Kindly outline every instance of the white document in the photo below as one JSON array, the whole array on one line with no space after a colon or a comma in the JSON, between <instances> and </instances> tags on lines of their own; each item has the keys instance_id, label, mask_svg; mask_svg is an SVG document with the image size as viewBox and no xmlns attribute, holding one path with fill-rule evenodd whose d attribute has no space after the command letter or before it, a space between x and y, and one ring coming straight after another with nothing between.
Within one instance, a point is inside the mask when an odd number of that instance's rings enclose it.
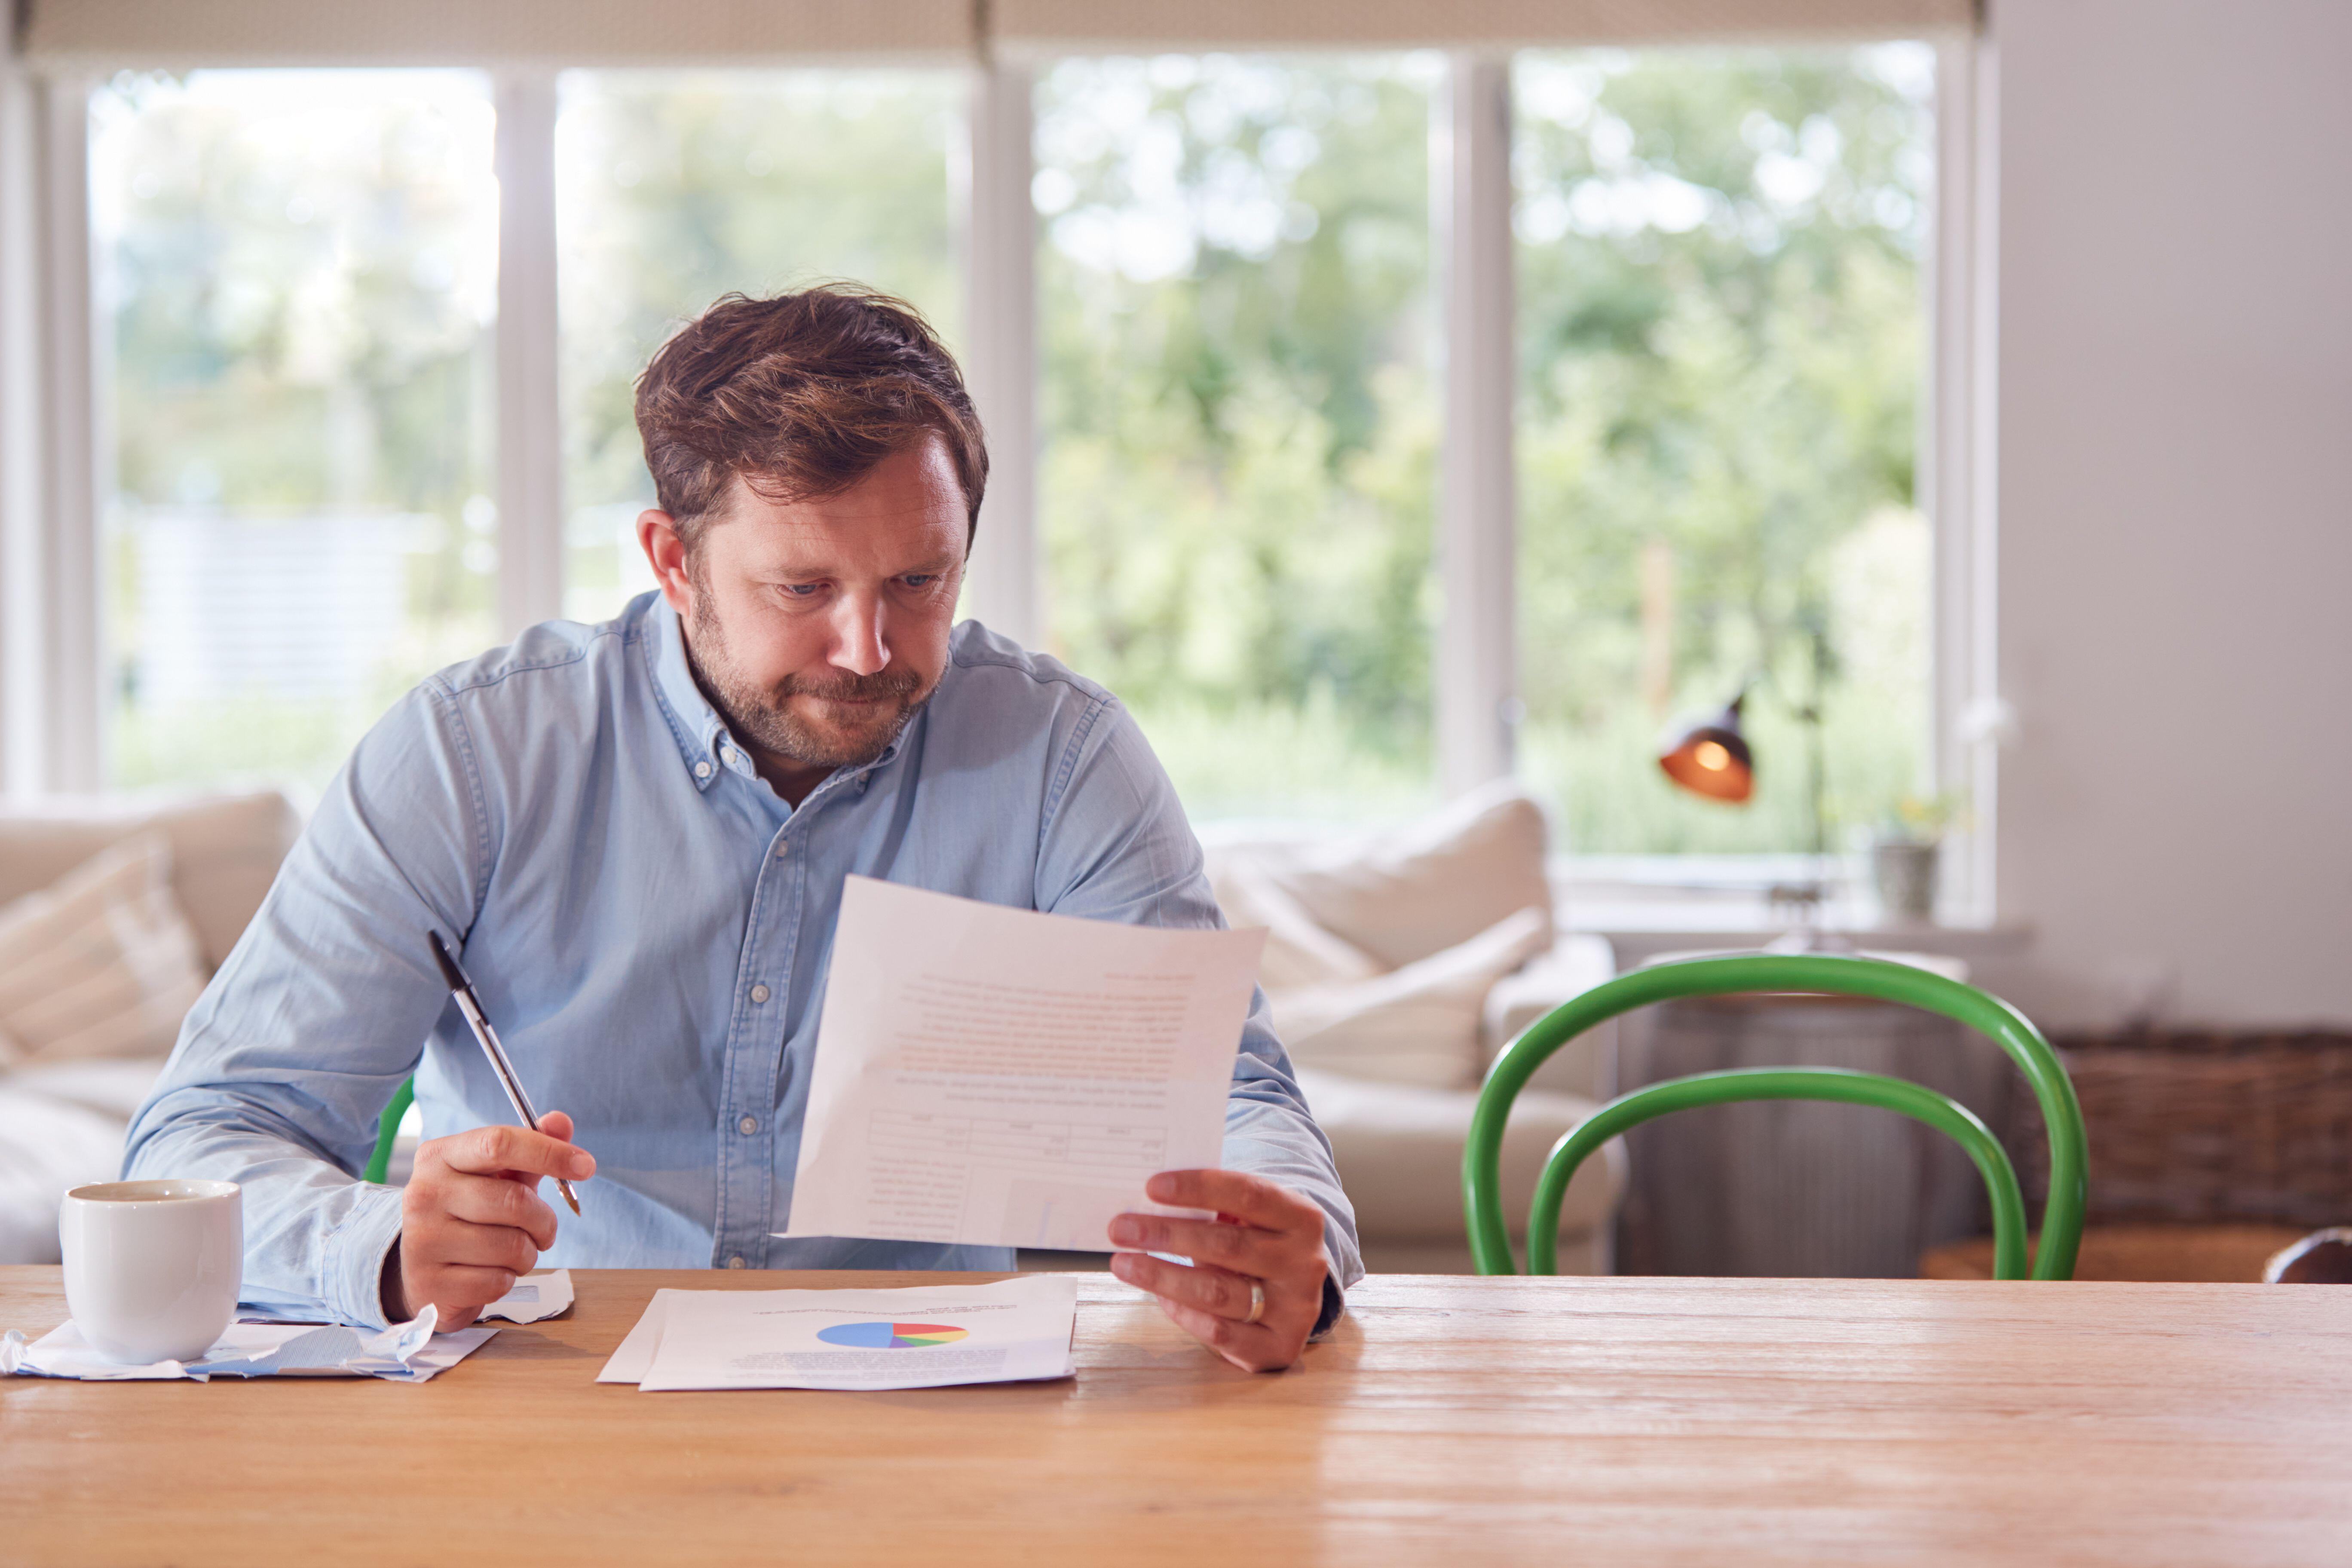
<instances>
[{"instance_id":1,"label":"white document","mask_svg":"<svg viewBox=\"0 0 2352 1568\"><path fill-rule=\"evenodd\" d=\"M1143 1182L1158 1171L1217 1166L1234 1065L1265 931L1161 929L1035 913L852 876L846 880L831 962L786 1237L837 1237L1108 1251L1107 1224L1121 1211L1179 1212L1146 1200Z\"/></svg>"},{"instance_id":2,"label":"white document","mask_svg":"<svg viewBox=\"0 0 2352 1568\"><path fill-rule=\"evenodd\" d=\"M0 1373L97 1381L184 1379L204 1382L218 1376L372 1376L393 1381L423 1382L456 1364L499 1332L496 1329L473 1327L445 1334L434 1333L436 1310L430 1307L417 1319L379 1331L344 1326L233 1322L200 1360L131 1365L111 1362L89 1347L71 1321L30 1344L16 1331L0 1340Z\"/></svg>"},{"instance_id":3,"label":"white document","mask_svg":"<svg viewBox=\"0 0 2352 1568\"><path fill-rule=\"evenodd\" d=\"M670 1300L691 1292L672 1289L657 1289L645 1311L610 1358L595 1381L601 1384L639 1384L649 1368L661 1340Z\"/></svg>"},{"instance_id":4,"label":"white document","mask_svg":"<svg viewBox=\"0 0 2352 1568\"><path fill-rule=\"evenodd\" d=\"M987 1284L874 1289L747 1291L660 1290L597 1381L636 1383L646 1391L755 1388L878 1390L1066 1377L1074 1373L1070 1352L1075 1318L1075 1280L1039 1274Z\"/></svg>"}]
</instances>

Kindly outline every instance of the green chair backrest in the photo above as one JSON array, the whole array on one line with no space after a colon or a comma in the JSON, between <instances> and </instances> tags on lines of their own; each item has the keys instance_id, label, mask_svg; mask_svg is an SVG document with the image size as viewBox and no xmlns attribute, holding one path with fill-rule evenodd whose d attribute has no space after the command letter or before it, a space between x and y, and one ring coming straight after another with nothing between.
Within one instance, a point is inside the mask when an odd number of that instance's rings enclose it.
<instances>
[{"instance_id":1,"label":"green chair backrest","mask_svg":"<svg viewBox=\"0 0 2352 1568\"><path fill-rule=\"evenodd\" d=\"M2085 1197L2084 1135L2079 1105L2063 1067L2039 1030L2015 1008L1981 990L1911 965L1833 954L1753 954L1679 962L1642 968L1587 991L1538 1021L1496 1058L1479 1097L1464 1156L1464 1200L1474 1261L1480 1274L1516 1273L1498 1185L1501 1140L1512 1104L1536 1068L1562 1046L1593 1026L1644 1005L1678 998L1758 992L1842 994L1890 1001L1940 1014L1982 1033L2002 1047L2021 1069L2038 1100L2048 1131L2050 1186L2031 1275L2039 1279L2072 1278ZM1581 1161L1612 1137L1657 1116L1700 1105L1767 1099L1825 1100L1891 1109L1941 1130L1962 1144L1986 1182L1994 1212L1997 1279L2025 1278L2026 1242L2022 1199L2009 1158L1979 1119L1947 1097L1906 1080L1834 1069L1779 1068L1702 1074L1643 1087L1614 1100L1556 1143L1540 1179L1529 1216L1529 1272L1556 1271L1558 1217L1570 1180Z\"/></svg>"},{"instance_id":2,"label":"green chair backrest","mask_svg":"<svg viewBox=\"0 0 2352 1568\"><path fill-rule=\"evenodd\" d=\"M373 1154L362 1173L362 1180L382 1184L386 1181L399 1126L414 1100L414 1078L402 1083L380 1119L378 1138Z\"/></svg>"}]
</instances>

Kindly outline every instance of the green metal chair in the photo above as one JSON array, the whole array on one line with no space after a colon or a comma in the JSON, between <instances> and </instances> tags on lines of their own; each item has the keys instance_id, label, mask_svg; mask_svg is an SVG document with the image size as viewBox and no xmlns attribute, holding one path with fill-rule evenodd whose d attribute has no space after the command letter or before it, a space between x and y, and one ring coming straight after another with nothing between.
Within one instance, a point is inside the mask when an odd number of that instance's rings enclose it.
<instances>
[{"instance_id":1,"label":"green metal chair","mask_svg":"<svg viewBox=\"0 0 2352 1568\"><path fill-rule=\"evenodd\" d=\"M378 1138L373 1153L362 1173L362 1180L382 1184L387 1180L390 1161L395 1142L399 1126L414 1100L414 1078L402 1083L380 1119Z\"/></svg>"},{"instance_id":2,"label":"green metal chair","mask_svg":"<svg viewBox=\"0 0 2352 1568\"><path fill-rule=\"evenodd\" d=\"M2050 1139L2050 1186L2031 1277L2042 1279L2071 1279L2080 1236L2085 1193L2084 1132L2077 1099L2062 1064L2039 1030L2015 1008L1983 991L1916 967L1884 961L1830 954L1755 954L1684 961L1640 969L1585 992L1537 1022L1498 1058L1490 1070L1475 1110L1464 1158L1464 1200L1474 1261L1480 1275L1516 1273L1499 1189L1500 1146L1511 1106L1535 1069L1562 1046L1593 1026L1644 1005L1678 998L1745 993L1810 993L1866 997L1906 1005L1949 1017L1993 1039L2021 1068L2040 1104ZM1986 1184L1993 1211L1996 1279L2027 1279L2027 1235L2022 1194L2008 1155L1980 1119L1948 1097L1906 1080L1840 1068L1778 1068L1710 1072L1652 1084L1620 1096L1559 1141L1547 1160L1531 1205L1528 1247L1528 1273L1556 1274L1559 1213L1578 1165L1612 1138L1656 1117L1698 1106L1765 1100L1827 1100L1874 1106L1902 1113L1949 1135L1968 1152Z\"/></svg>"}]
</instances>

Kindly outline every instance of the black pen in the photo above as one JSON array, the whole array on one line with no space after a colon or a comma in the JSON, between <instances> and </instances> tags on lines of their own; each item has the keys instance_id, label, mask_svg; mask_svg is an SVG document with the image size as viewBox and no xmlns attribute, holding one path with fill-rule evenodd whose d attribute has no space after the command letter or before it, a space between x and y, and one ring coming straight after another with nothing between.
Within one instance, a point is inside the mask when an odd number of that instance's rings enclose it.
<instances>
[{"instance_id":1,"label":"black pen","mask_svg":"<svg viewBox=\"0 0 2352 1568\"><path fill-rule=\"evenodd\" d=\"M499 1079L516 1113L527 1128L539 1131L539 1119L495 1033L485 1016L472 984L436 931L428 931L428 938L438 965L460 1009ZM576 1216L582 1212L576 1195L569 1182L558 1176L556 1184Z\"/></svg>"}]
</instances>

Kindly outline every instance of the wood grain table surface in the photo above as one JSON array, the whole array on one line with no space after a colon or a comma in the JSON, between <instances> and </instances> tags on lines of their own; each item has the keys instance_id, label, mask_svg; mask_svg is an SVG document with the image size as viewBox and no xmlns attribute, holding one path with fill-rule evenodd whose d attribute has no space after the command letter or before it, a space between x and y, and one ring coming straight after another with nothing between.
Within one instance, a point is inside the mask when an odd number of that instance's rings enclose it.
<instances>
[{"instance_id":1,"label":"wood grain table surface","mask_svg":"<svg viewBox=\"0 0 2352 1568\"><path fill-rule=\"evenodd\" d=\"M1377 1277L1358 1287L1342 1326L1288 1373L1248 1376L1214 1361L1108 1275L1081 1275L1075 1380L862 1394L781 1391L651 1394L592 1380L656 1288L741 1289L947 1282L978 1276L575 1270L578 1302L567 1318L503 1330L469 1360L423 1386L342 1379L110 1384L0 1377L0 1564L482 1563L497 1567L739 1563L1183 1563L1222 1568L1405 1563L2352 1564L2352 1289L2283 1286ZM0 1268L0 1327L44 1332L67 1315L56 1268Z\"/></svg>"}]
</instances>

